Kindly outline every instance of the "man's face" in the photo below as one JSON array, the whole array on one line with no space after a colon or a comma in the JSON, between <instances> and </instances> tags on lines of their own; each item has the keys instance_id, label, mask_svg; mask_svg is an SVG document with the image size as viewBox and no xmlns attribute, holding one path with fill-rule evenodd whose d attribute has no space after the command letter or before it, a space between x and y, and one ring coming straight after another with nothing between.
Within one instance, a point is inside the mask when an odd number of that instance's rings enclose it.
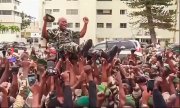
<instances>
[{"instance_id":1,"label":"man's face","mask_svg":"<svg viewBox=\"0 0 180 108\"><path fill-rule=\"evenodd\" d=\"M61 30L65 30L67 27L67 20L65 18L61 18L59 21L59 26Z\"/></svg>"},{"instance_id":2,"label":"man's face","mask_svg":"<svg viewBox=\"0 0 180 108\"><path fill-rule=\"evenodd\" d=\"M151 60L150 60L152 64L155 64L157 61L156 57L152 56L154 57L151 57Z\"/></svg>"}]
</instances>

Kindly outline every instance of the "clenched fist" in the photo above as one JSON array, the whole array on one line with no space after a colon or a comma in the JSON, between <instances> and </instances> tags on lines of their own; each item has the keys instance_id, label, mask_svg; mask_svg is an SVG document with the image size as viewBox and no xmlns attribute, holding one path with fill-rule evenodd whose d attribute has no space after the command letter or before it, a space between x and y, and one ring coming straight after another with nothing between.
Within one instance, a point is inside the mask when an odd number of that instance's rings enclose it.
<instances>
[{"instance_id":1,"label":"clenched fist","mask_svg":"<svg viewBox=\"0 0 180 108\"><path fill-rule=\"evenodd\" d=\"M84 17L83 20L85 24L88 24L89 20L87 17Z\"/></svg>"}]
</instances>

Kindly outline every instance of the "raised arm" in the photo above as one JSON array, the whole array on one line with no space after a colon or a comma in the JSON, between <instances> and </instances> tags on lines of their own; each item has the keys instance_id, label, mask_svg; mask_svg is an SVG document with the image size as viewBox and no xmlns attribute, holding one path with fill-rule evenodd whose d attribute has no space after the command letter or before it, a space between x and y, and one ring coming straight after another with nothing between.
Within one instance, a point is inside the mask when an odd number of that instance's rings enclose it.
<instances>
[{"instance_id":1,"label":"raised arm","mask_svg":"<svg viewBox=\"0 0 180 108\"><path fill-rule=\"evenodd\" d=\"M48 38L47 28L46 30L47 24L46 17L44 17L43 20L44 22L42 32L42 37L46 39Z\"/></svg>"},{"instance_id":2,"label":"raised arm","mask_svg":"<svg viewBox=\"0 0 180 108\"><path fill-rule=\"evenodd\" d=\"M85 33L86 35L87 27L89 21L90 20L86 17L83 18L84 24L84 25L80 33L80 38L84 37Z\"/></svg>"}]
</instances>

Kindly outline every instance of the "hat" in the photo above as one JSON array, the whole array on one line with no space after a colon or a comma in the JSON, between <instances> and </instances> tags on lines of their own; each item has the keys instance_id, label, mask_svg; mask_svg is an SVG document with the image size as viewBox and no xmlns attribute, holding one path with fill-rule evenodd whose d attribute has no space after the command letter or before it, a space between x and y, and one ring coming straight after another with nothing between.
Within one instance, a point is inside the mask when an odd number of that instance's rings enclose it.
<instances>
[{"instance_id":1,"label":"hat","mask_svg":"<svg viewBox=\"0 0 180 108\"><path fill-rule=\"evenodd\" d=\"M130 51L136 51L136 49L135 48L131 48Z\"/></svg>"},{"instance_id":2,"label":"hat","mask_svg":"<svg viewBox=\"0 0 180 108\"><path fill-rule=\"evenodd\" d=\"M46 21L49 22L53 22L55 19L52 15L48 14L46 14Z\"/></svg>"},{"instance_id":3,"label":"hat","mask_svg":"<svg viewBox=\"0 0 180 108\"><path fill-rule=\"evenodd\" d=\"M173 81L174 83L179 84L180 82L180 78L176 77L175 77Z\"/></svg>"},{"instance_id":4,"label":"hat","mask_svg":"<svg viewBox=\"0 0 180 108\"><path fill-rule=\"evenodd\" d=\"M80 107L88 107L89 105L89 97L87 96L83 96L79 98L75 101L75 106Z\"/></svg>"},{"instance_id":5,"label":"hat","mask_svg":"<svg viewBox=\"0 0 180 108\"><path fill-rule=\"evenodd\" d=\"M125 104L126 105L130 106L134 108L136 107L135 104L135 102L132 96L130 95L126 95L126 99Z\"/></svg>"},{"instance_id":6,"label":"hat","mask_svg":"<svg viewBox=\"0 0 180 108\"><path fill-rule=\"evenodd\" d=\"M97 90L98 88L98 92L104 92L106 88L105 85L101 84L102 85L98 85Z\"/></svg>"}]
</instances>

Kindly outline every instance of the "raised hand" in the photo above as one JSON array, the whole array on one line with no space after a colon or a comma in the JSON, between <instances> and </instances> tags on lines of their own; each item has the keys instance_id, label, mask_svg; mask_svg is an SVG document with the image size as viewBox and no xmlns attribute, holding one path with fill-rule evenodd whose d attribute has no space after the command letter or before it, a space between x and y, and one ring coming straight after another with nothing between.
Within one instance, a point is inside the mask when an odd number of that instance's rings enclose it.
<instances>
[{"instance_id":1,"label":"raised hand","mask_svg":"<svg viewBox=\"0 0 180 108\"><path fill-rule=\"evenodd\" d=\"M161 82L162 84L163 79L160 77L156 77L155 80L154 85L154 89L157 89L160 84Z\"/></svg>"},{"instance_id":2,"label":"raised hand","mask_svg":"<svg viewBox=\"0 0 180 108\"><path fill-rule=\"evenodd\" d=\"M85 24L88 24L89 20L87 17L84 17L83 20Z\"/></svg>"},{"instance_id":3,"label":"raised hand","mask_svg":"<svg viewBox=\"0 0 180 108\"><path fill-rule=\"evenodd\" d=\"M70 80L70 74L69 76L70 72L70 71L66 71L62 73L61 76L64 82L68 82L69 84Z\"/></svg>"},{"instance_id":4,"label":"raised hand","mask_svg":"<svg viewBox=\"0 0 180 108\"><path fill-rule=\"evenodd\" d=\"M0 92L1 92L6 95L7 95L8 91L8 82L3 82L2 84L1 82L0 88Z\"/></svg>"}]
</instances>

